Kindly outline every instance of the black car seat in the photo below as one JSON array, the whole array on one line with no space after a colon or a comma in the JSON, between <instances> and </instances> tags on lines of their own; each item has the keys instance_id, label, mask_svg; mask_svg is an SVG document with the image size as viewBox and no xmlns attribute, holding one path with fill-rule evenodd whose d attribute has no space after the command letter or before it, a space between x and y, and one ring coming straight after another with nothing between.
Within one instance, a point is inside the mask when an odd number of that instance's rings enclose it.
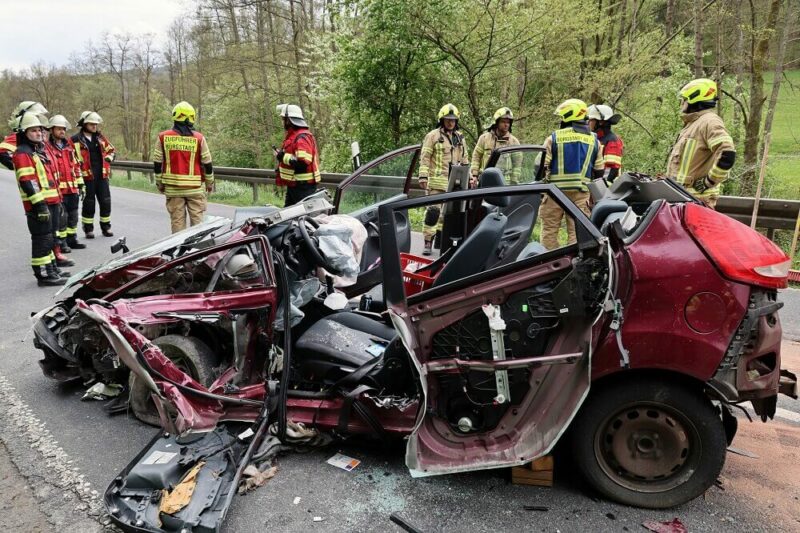
<instances>
[{"instance_id":1,"label":"black car seat","mask_svg":"<svg viewBox=\"0 0 800 533\"><path fill-rule=\"evenodd\" d=\"M616 220L620 220L628 209L629 205L624 201L609 199L604 199L595 204L591 213L590 220L603 234L611 224Z\"/></svg>"},{"instance_id":2,"label":"black car seat","mask_svg":"<svg viewBox=\"0 0 800 533\"><path fill-rule=\"evenodd\" d=\"M506 207L509 203L509 197L495 195L487 197L484 201L492 209L474 229L459 247L438 275L432 286L435 287L485 271L498 261L497 248L508 222L508 218L498 210L493 208ZM489 167L482 173L479 188L487 188L505 186L502 172L498 168Z\"/></svg>"}]
</instances>

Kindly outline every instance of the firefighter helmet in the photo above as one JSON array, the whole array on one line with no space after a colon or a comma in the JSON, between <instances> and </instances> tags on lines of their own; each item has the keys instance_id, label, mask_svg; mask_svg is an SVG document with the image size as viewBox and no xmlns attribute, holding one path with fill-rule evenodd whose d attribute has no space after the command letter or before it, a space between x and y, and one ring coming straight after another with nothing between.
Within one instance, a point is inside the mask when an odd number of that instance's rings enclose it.
<instances>
[{"instance_id":1,"label":"firefighter helmet","mask_svg":"<svg viewBox=\"0 0 800 533\"><path fill-rule=\"evenodd\" d=\"M513 121L514 118L511 109L507 107L500 108L494 113L493 118L495 123L502 118L505 118Z\"/></svg>"},{"instance_id":2,"label":"firefighter helmet","mask_svg":"<svg viewBox=\"0 0 800 533\"><path fill-rule=\"evenodd\" d=\"M77 124L78 126L82 126L85 124L102 124L103 120L99 114L95 112L91 111L85 111L81 113L81 114Z\"/></svg>"},{"instance_id":3,"label":"firefighter helmet","mask_svg":"<svg viewBox=\"0 0 800 533\"><path fill-rule=\"evenodd\" d=\"M570 122L584 120L588 112L588 108L586 103L579 99L568 99L560 104L555 110L554 114L560 117L562 122Z\"/></svg>"},{"instance_id":4,"label":"firefighter helmet","mask_svg":"<svg viewBox=\"0 0 800 533\"><path fill-rule=\"evenodd\" d=\"M29 112L38 115L43 115L48 113L48 111L41 103L33 101L23 101L18 104L15 109L13 113L13 117L19 117L25 112Z\"/></svg>"},{"instance_id":5,"label":"firefighter helmet","mask_svg":"<svg viewBox=\"0 0 800 533\"><path fill-rule=\"evenodd\" d=\"M172 117L175 122L183 122L185 121L191 124L194 124L196 117L196 113L194 107L186 101L182 101L175 105L172 111Z\"/></svg>"},{"instance_id":6,"label":"firefighter helmet","mask_svg":"<svg viewBox=\"0 0 800 533\"><path fill-rule=\"evenodd\" d=\"M713 80L705 78L700 78L691 81L682 87L679 93L679 97L684 100L689 104L704 102L716 101L718 97L717 90L717 84Z\"/></svg>"},{"instance_id":7,"label":"firefighter helmet","mask_svg":"<svg viewBox=\"0 0 800 533\"><path fill-rule=\"evenodd\" d=\"M40 117L33 113L23 111L21 116L17 120L17 125L16 130L20 132L24 132L29 129L35 127L43 127Z\"/></svg>"},{"instance_id":8,"label":"firefighter helmet","mask_svg":"<svg viewBox=\"0 0 800 533\"><path fill-rule=\"evenodd\" d=\"M458 121L460 118L460 113L457 107L450 103L443 105L439 111L437 115L437 119L440 124L443 119L452 119Z\"/></svg>"},{"instance_id":9,"label":"firefighter helmet","mask_svg":"<svg viewBox=\"0 0 800 533\"><path fill-rule=\"evenodd\" d=\"M50 127L61 127L67 130L71 129L71 125L67 119L62 115L58 114L53 116L49 120Z\"/></svg>"},{"instance_id":10,"label":"firefighter helmet","mask_svg":"<svg viewBox=\"0 0 800 533\"><path fill-rule=\"evenodd\" d=\"M38 114L40 115L37 115L42 127L46 129L50 129L51 125L48 118L44 115L42 114Z\"/></svg>"},{"instance_id":11,"label":"firefighter helmet","mask_svg":"<svg viewBox=\"0 0 800 533\"><path fill-rule=\"evenodd\" d=\"M587 119L591 119L606 122L613 125L618 123L621 117L620 115L615 113L611 107L607 105L593 105L595 104L589 106L587 115Z\"/></svg>"},{"instance_id":12,"label":"firefighter helmet","mask_svg":"<svg viewBox=\"0 0 800 533\"><path fill-rule=\"evenodd\" d=\"M290 123L296 127L308 127L301 108L297 105L293 104L280 104L276 106L276 110L281 117L289 120Z\"/></svg>"}]
</instances>

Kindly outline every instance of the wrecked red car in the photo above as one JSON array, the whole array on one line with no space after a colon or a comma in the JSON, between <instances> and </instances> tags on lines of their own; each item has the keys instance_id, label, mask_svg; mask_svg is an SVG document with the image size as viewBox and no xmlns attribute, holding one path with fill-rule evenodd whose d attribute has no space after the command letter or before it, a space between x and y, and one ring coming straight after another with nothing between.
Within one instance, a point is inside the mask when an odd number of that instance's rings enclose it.
<instances>
[{"instance_id":1,"label":"wrecked red car","mask_svg":"<svg viewBox=\"0 0 800 533\"><path fill-rule=\"evenodd\" d=\"M608 190L596 183L592 217L587 217L554 186L540 183L542 147L520 146L495 151L477 189L460 191L458 180L451 180L452 192L416 199L407 198L420 147L401 149L366 165L339 186L332 205L320 196L288 209L269 208L242 213L243 221L213 221L167 239L166 244L123 256L116 267L98 269L75 278L76 294L35 316L36 343L45 353L42 369L53 378L95 377L129 383L130 404L136 416L165 428L106 490L106 504L113 520L126 531L217 531L246 467L264 462L276 438L285 442L290 424L342 437L353 435L407 439L406 462L413 477L521 465L546 454L563 441L586 480L603 495L626 504L655 508L672 507L701 495L718 477L737 426L730 409L748 400L764 421L774 415L778 392L796 395L796 378L780 367L781 332L777 289L787 286L788 257L769 240L732 219L701 206L675 182L626 173ZM540 202L557 202L577 228L577 241L549 251L538 242ZM421 208L439 204L445 216L439 257L417 256ZM358 267L346 274L328 238L341 235ZM190 477L194 496L178 508L172 507L171 493ZM346 206L352 216L324 218ZM355 240L353 221L364 233Z\"/></svg>"}]
</instances>

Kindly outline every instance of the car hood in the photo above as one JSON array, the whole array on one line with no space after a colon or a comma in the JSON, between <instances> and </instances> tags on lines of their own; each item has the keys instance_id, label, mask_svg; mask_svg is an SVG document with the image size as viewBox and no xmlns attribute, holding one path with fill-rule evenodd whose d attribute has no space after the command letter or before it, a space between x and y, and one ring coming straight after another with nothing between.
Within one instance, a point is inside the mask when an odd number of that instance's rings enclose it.
<instances>
[{"instance_id":1,"label":"car hood","mask_svg":"<svg viewBox=\"0 0 800 533\"><path fill-rule=\"evenodd\" d=\"M170 235L120 256L111 259L99 265L80 271L69 278L64 286L58 291L58 295L80 283L88 282L97 275L109 272L131 264L146 257L153 256L175 247L197 241L214 231L232 224L231 218L208 216L206 221L202 223Z\"/></svg>"}]
</instances>

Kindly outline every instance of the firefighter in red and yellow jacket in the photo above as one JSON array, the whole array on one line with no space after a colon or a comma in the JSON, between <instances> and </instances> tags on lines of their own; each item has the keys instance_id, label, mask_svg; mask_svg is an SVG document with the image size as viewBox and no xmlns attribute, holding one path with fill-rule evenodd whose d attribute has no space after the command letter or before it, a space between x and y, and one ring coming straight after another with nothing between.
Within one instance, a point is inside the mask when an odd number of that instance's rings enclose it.
<instances>
[{"instance_id":1,"label":"firefighter in red and yellow jacket","mask_svg":"<svg viewBox=\"0 0 800 533\"><path fill-rule=\"evenodd\" d=\"M100 227L103 235L109 237L113 236L111 229L111 197L109 180L111 176L110 164L115 159L115 148L99 130L102 119L98 113L85 110L81 115L77 125L81 128L80 132L72 136L71 140L79 153L78 158L82 166L82 177L85 183L86 189L81 215L81 220L86 238L94 239L94 228L95 200L99 205L99 217Z\"/></svg>"},{"instance_id":2,"label":"firefighter in red and yellow jacket","mask_svg":"<svg viewBox=\"0 0 800 533\"><path fill-rule=\"evenodd\" d=\"M77 232L79 216L80 197L85 194L85 187L81 172L80 163L77 159L79 152L75 150L75 145L67 136L67 130L72 127L63 115L56 115L49 119L50 137L48 143L54 158L62 201L62 209L57 236L61 252L68 253L73 249L85 249L86 245L77 241Z\"/></svg>"},{"instance_id":3,"label":"firefighter in red and yellow jacket","mask_svg":"<svg viewBox=\"0 0 800 533\"><path fill-rule=\"evenodd\" d=\"M53 234L53 252L57 267L63 267L74 266L74 262L67 258L62 251L62 247L63 241L60 226L61 219L64 214L62 200L62 196L58 163L58 156L55 152L54 147L50 144L49 127L50 127L49 120L44 114L38 116L42 129L42 142L37 148L47 173L53 177L58 191L58 205L50 206L55 210L51 214L51 230Z\"/></svg>"},{"instance_id":4,"label":"firefighter in red and yellow jacket","mask_svg":"<svg viewBox=\"0 0 800 533\"><path fill-rule=\"evenodd\" d=\"M24 101L19 103L13 112L8 126L12 129L12 132L4 138L0 144L0 163L8 169L13 170L12 156L16 148L17 134L15 130L20 117L23 113L28 112L37 115L46 115L49 111L41 104L34 101Z\"/></svg>"},{"instance_id":5,"label":"firefighter in red and yellow jacket","mask_svg":"<svg viewBox=\"0 0 800 533\"><path fill-rule=\"evenodd\" d=\"M52 218L59 215L60 201L55 176L48 171L42 157L43 143L43 128L39 119L34 113L24 113L18 120L16 146L12 159L20 194L25 212L32 245L31 263L38 285L43 286L63 285L66 281L58 272L53 251Z\"/></svg>"},{"instance_id":6,"label":"firefighter in red and yellow jacket","mask_svg":"<svg viewBox=\"0 0 800 533\"><path fill-rule=\"evenodd\" d=\"M275 156L278 162L278 173L275 184L287 186L285 206L290 206L300 202L305 198L315 193L321 178L316 140L308 127L300 107L292 104L279 104L276 109L282 118L286 134L280 150L275 150Z\"/></svg>"},{"instance_id":7,"label":"firefighter in red and yellow jacket","mask_svg":"<svg viewBox=\"0 0 800 533\"><path fill-rule=\"evenodd\" d=\"M205 137L193 129L196 117L195 109L187 102L181 101L172 110L173 128L160 133L156 144L154 156L154 169L158 190L166 196L166 205L171 221L171 229L173 234L186 228L186 220L187 212L192 226L202 222L207 205L207 196L213 189L214 181L212 159Z\"/></svg>"},{"instance_id":8,"label":"firefighter in red and yellow jacket","mask_svg":"<svg viewBox=\"0 0 800 533\"><path fill-rule=\"evenodd\" d=\"M617 124L621 118L619 114L615 114L612 108L606 105L591 105L588 109L587 119L591 131L595 132L603 149L604 179L610 183L620 174L622 165L622 158L624 154L624 144L622 139L616 133L612 131L612 126Z\"/></svg>"}]
</instances>

